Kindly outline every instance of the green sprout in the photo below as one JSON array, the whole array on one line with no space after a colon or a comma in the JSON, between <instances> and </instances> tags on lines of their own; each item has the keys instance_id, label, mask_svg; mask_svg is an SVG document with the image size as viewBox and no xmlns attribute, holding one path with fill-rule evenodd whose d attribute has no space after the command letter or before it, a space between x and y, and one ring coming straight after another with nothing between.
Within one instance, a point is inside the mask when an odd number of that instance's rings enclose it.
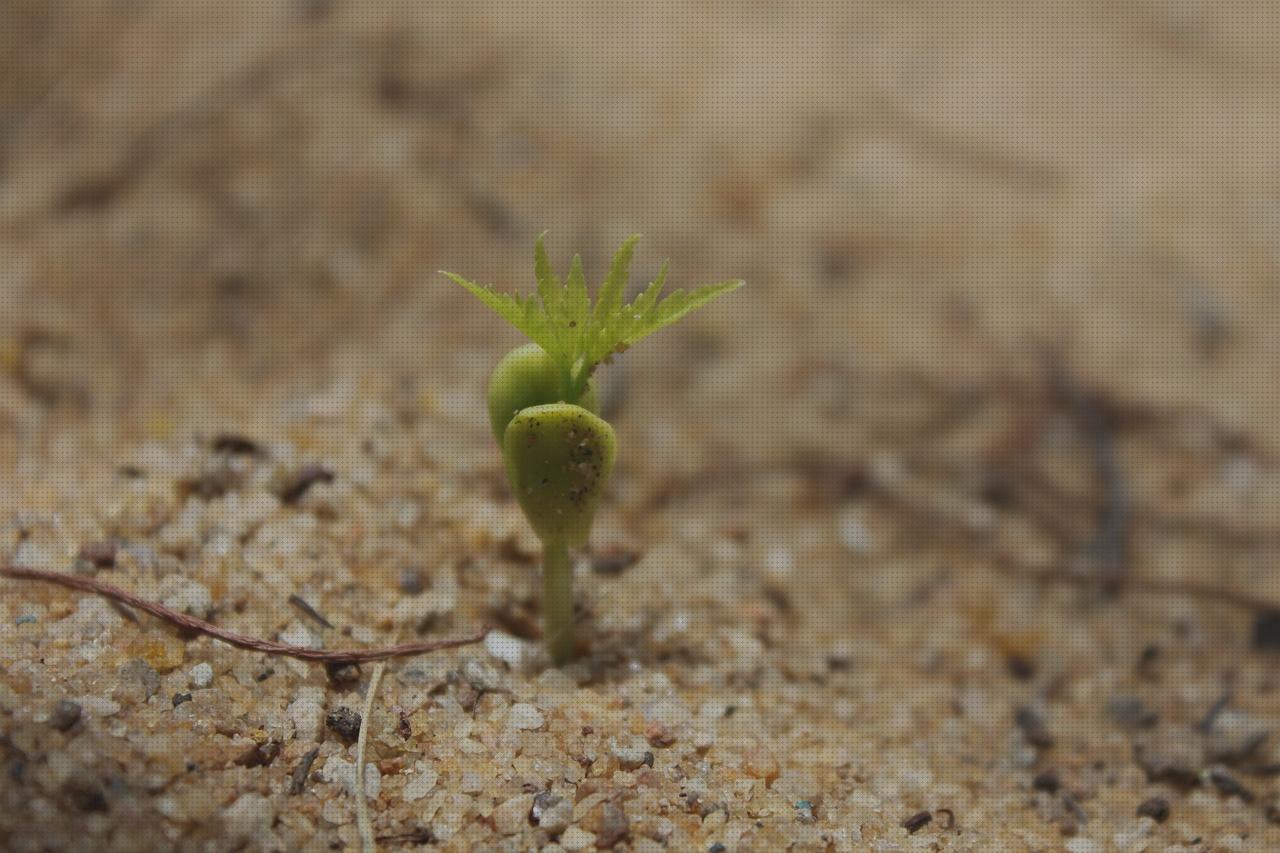
<instances>
[{"instance_id":1,"label":"green sprout","mask_svg":"<svg viewBox=\"0 0 1280 853\"><path fill-rule=\"evenodd\" d=\"M626 239L614 256L608 275L591 302L579 255L574 255L567 280L562 282L552 271L541 235L535 243L536 292L525 296L502 293L447 272L442 273L466 289L533 341L509 352L494 370L487 390L490 424L503 452L509 483L526 517L544 545L544 635L554 663L563 664L573 656L572 569L567 549L584 545L616 456L617 442L611 426L599 416L600 404L594 376L596 369L643 338L675 322L716 297L743 285L735 280L662 295L667 266L630 305L623 303L637 235Z\"/></svg>"}]
</instances>

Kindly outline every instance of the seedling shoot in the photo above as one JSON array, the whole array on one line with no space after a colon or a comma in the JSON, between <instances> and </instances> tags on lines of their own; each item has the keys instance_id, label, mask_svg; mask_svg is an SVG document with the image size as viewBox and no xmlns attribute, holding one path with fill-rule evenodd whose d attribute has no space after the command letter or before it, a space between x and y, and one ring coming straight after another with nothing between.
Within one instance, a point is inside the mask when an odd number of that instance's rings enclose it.
<instances>
[{"instance_id":1,"label":"seedling shoot","mask_svg":"<svg viewBox=\"0 0 1280 853\"><path fill-rule=\"evenodd\" d=\"M564 282L552 271L541 236L535 243L536 292L526 295L507 294L448 273L443 273L473 294L532 341L509 352L496 366L487 388L490 424L502 450L510 487L544 548L543 585L544 635L552 660L559 665L571 659L574 650L572 576L569 549L585 544L618 450L613 428L599 416L599 397L594 379L596 369L643 338L675 322L702 305L743 285L737 280L673 292L662 298L667 266L632 303L623 302L637 236L632 236L616 251L607 277L590 300L580 257L576 254Z\"/></svg>"}]
</instances>

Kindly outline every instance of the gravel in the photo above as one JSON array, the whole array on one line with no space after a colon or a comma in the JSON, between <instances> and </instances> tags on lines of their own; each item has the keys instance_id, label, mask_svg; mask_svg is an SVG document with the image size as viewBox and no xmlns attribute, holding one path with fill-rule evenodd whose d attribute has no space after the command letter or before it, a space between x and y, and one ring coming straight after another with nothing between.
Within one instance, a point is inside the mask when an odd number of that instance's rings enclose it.
<instances>
[{"instance_id":1,"label":"gravel","mask_svg":"<svg viewBox=\"0 0 1280 853\"><path fill-rule=\"evenodd\" d=\"M541 729L545 724L545 719L541 712L534 706L527 703L517 703L510 708L507 719L507 728L518 731L529 731Z\"/></svg>"},{"instance_id":2,"label":"gravel","mask_svg":"<svg viewBox=\"0 0 1280 853\"><path fill-rule=\"evenodd\" d=\"M206 662L202 662L191 669L189 674L190 682L193 687L201 689L207 688L213 683L214 673L212 666Z\"/></svg>"},{"instance_id":3,"label":"gravel","mask_svg":"<svg viewBox=\"0 0 1280 853\"><path fill-rule=\"evenodd\" d=\"M5 561L95 577L249 635L335 649L436 638L496 626L484 645L391 661L364 728L368 767L355 766L353 720L326 728L329 712L362 707L370 668L323 666L230 648L68 588L0 578L0 836L12 850L359 850L352 783L368 775L372 825L383 849L734 851L1280 850L1275 654L1280 647L1280 424L1274 396L1277 180L1258 164L1258 131L1280 121L1270 88L1278 52L1235 4L1144 2L1123 21L1035 4L830 5L700 4L695 27L678 1L606 10L574 0L500 27L502 3L457 3L445 25L413 4L267 3L129 4L15 3L0 56L4 191L0 197L0 541ZM617 406L618 468L578 565L575 610L582 659L553 672L540 645L540 546L511 497L484 410L488 370L520 337L433 272L441 266L521 290L529 286L529 241L544 228L558 270L576 250L597 282L620 235L643 229L631 283L640 286L671 256L671 288L742 275L748 286L600 367L602 380L628 372ZM1123 489L1107 489L1077 415L1046 371L1045 350L1097 409ZM1257 608L1160 585L1202 584L1271 603ZM1125 556L1113 590L1090 584L1102 552ZM582 25L609 18L587 50ZM923 811L933 819L910 834L901 822Z\"/></svg>"}]
</instances>

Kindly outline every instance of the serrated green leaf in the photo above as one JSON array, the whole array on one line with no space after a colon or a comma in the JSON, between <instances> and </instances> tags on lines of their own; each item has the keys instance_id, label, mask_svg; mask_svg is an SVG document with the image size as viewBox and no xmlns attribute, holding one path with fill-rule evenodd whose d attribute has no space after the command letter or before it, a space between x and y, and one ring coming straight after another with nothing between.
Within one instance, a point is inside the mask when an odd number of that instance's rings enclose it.
<instances>
[{"instance_id":1,"label":"serrated green leaf","mask_svg":"<svg viewBox=\"0 0 1280 853\"><path fill-rule=\"evenodd\" d=\"M629 305L621 305L637 236L629 237L616 252L607 277L598 290L594 307L588 293L580 256L574 255L567 281L562 283L552 270L541 235L535 242L536 293L524 297L501 293L448 272L444 274L463 287L541 347L553 361L562 376L567 403L577 400L598 363L653 333L672 324L709 301L744 284L740 280L699 287L691 291L677 290L662 298L668 268L665 262L654 281Z\"/></svg>"},{"instance_id":2,"label":"serrated green leaf","mask_svg":"<svg viewBox=\"0 0 1280 853\"><path fill-rule=\"evenodd\" d=\"M535 274L537 285L537 291L542 300L544 310L551 316L555 316L561 300L563 288L559 279L552 269L546 251L542 234L535 241Z\"/></svg>"},{"instance_id":3,"label":"serrated green leaf","mask_svg":"<svg viewBox=\"0 0 1280 853\"><path fill-rule=\"evenodd\" d=\"M579 351L581 338L588 330L587 326L592 312L580 255L574 255L564 291L563 309L560 317L566 328L565 339L571 342L572 350Z\"/></svg>"},{"instance_id":4,"label":"serrated green leaf","mask_svg":"<svg viewBox=\"0 0 1280 853\"><path fill-rule=\"evenodd\" d=\"M615 254L607 277L598 290L594 318L597 324L602 324L611 316L617 313L622 305L622 301L629 278L629 269L635 246L639 239L639 235L632 235L626 239Z\"/></svg>"}]
</instances>

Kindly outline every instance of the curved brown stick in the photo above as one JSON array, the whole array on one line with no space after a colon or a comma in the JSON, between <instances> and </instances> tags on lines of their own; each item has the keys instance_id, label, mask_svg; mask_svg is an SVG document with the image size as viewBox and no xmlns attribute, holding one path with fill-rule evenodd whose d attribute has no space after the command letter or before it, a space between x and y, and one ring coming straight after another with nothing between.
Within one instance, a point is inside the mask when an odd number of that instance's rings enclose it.
<instances>
[{"instance_id":1,"label":"curved brown stick","mask_svg":"<svg viewBox=\"0 0 1280 853\"><path fill-rule=\"evenodd\" d=\"M338 664L361 663L422 654L481 642L489 631L487 627L474 634L461 637L384 647L346 650L331 650L315 649L255 638L230 631L193 616L178 612L92 577L44 571L11 565L0 567L0 574L14 578L40 580L104 596L145 612L179 627L215 638L235 647L292 657L308 661Z\"/></svg>"}]
</instances>

